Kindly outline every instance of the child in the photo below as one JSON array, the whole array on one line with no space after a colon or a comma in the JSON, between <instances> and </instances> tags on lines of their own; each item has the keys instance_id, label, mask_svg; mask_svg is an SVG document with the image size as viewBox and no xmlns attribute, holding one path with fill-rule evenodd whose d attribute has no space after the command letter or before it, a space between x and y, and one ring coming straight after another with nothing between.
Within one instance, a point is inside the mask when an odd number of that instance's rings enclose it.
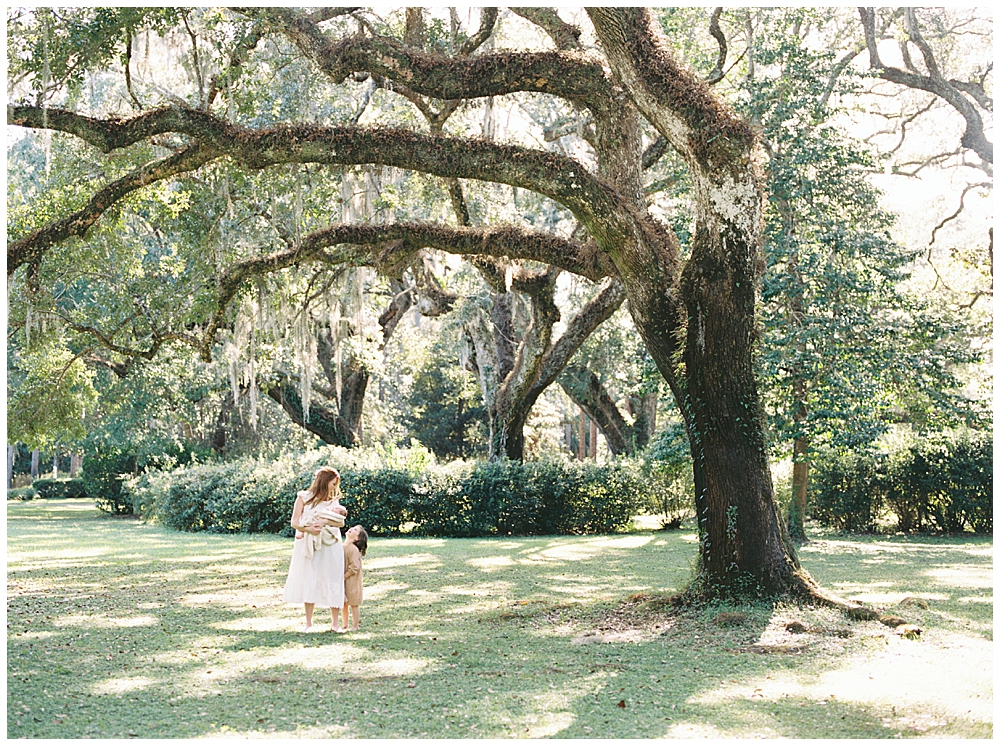
<instances>
[{"instance_id":1,"label":"child","mask_svg":"<svg viewBox=\"0 0 1000 746\"><path fill-rule=\"evenodd\" d=\"M345 569L344 576L345 600L342 610L342 621L343 631L348 631L349 609L353 610L354 623L349 630L357 630L360 624L359 611L363 596L362 564L360 558L366 554L368 538L366 531L361 525L356 525L347 530L343 543Z\"/></svg>"},{"instance_id":2,"label":"child","mask_svg":"<svg viewBox=\"0 0 1000 746\"><path fill-rule=\"evenodd\" d=\"M298 493L290 523L296 535L289 571L283 594L285 603L304 603L306 622L303 632L311 631L314 606L318 603L331 608L331 630L339 631L339 611L344 604L344 554L340 547L340 528L328 528L332 521L321 517L327 510L345 517L348 510L339 504L340 474L333 467L323 467L317 471L310 489ZM324 544L320 536L324 531L332 532L333 544Z\"/></svg>"}]
</instances>

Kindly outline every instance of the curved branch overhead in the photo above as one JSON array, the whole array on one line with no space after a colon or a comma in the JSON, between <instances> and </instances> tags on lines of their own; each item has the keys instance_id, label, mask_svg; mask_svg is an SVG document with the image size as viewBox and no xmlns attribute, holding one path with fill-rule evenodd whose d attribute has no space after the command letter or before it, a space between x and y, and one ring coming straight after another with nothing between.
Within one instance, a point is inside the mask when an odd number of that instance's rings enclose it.
<instances>
[{"instance_id":1,"label":"curved branch overhead","mask_svg":"<svg viewBox=\"0 0 1000 746\"><path fill-rule=\"evenodd\" d=\"M878 49L878 37L875 21L875 9L870 7L858 7L863 28L871 67L884 79L899 85L932 93L945 101L963 117L966 127L961 139L962 146L973 151L986 163L993 164L993 144L986 135L983 119L976 107L976 103L985 103L985 96L980 97L974 86L957 86L943 76L931 47L922 36L915 8L904 9L904 21L908 38L920 52L928 71L927 75L886 65L881 59ZM974 98L972 102L965 95L966 91Z\"/></svg>"},{"instance_id":2,"label":"curved branch overhead","mask_svg":"<svg viewBox=\"0 0 1000 746\"><path fill-rule=\"evenodd\" d=\"M419 94L443 100L470 99L524 92L546 93L587 105L603 103L607 87L603 69L599 61L568 51L528 53L495 53L456 57L426 53L386 37L354 36L338 40L315 25L301 12L287 8L240 8L236 10L246 16L265 20L290 40L335 83L341 83L352 73L364 71L398 81Z\"/></svg>"},{"instance_id":3,"label":"curved branch overhead","mask_svg":"<svg viewBox=\"0 0 1000 746\"><path fill-rule=\"evenodd\" d=\"M10 277L20 266L36 261L53 246L71 237L83 237L109 208L133 192L152 183L195 170L219 157L219 152L195 144L171 156L148 163L95 192L85 207L63 218L55 220L23 237L7 244L7 272Z\"/></svg>"},{"instance_id":4,"label":"curved branch overhead","mask_svg":"<svg viewBox=\"0 0 1000 746\"><path fill-rule=\"evenodd\" d=\"M593 247L547 233L510 226L479 228L407 223L387 224L336 224L313 232L292 248L262 256L248 258L229 268L219 280L216 309L204 332L200 349L203 359L210 360L216 331L222 323L227 307L251 278L310 262L396 267L411 260L421 249L432 248L460 255L498 255L553 264L596 281L614 272L614 268L603 254ZM326 252L330 247L341 247L335 253Z\"/></svg>"},{"instance_id":5,"label":"curved branch overhead","mask_svg":"<svg viewBox=\"0 0 1000 746\"><path fill-rule=\"evenodd\" d=\"M142 126L135 126L131 120L99 120L64 111L48 110L27 106L8 107L8 123L67 131L88 140L124 147L154 133L172 132L189 136L205 145L214 154L228 155L248 168L259 169L283 163L309 163L351 165L374 164L414 170L449 178L469 178L507 184L540 193L569 208L599 241L611 244L615 230L629 231L620 218L629 209L613 189L574 160L553 153L508 145L417 133L408 130L287 125L257 131L226 122L209 113L172 106L141 115ZM181 166L174 165L172 174L181 173Z\"/></svg>"}]
</instances>

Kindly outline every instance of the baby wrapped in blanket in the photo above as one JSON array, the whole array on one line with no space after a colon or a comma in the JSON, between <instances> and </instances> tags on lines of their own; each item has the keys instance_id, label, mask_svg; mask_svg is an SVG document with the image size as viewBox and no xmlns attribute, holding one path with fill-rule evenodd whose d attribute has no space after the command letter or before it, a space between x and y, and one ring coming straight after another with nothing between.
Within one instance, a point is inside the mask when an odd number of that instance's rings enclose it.
<instances>
[{"instance_id":1,"label":"baby wrapped in blanket","mask_svg":"<svg viewBox=\"0 0 1000 746\"><path fill-rule=\"evenodd\" d=\"M305 544L305 556L311 558L318 549L325 545L329 545L341 542L340 530L345 524L345 517L331 508L323 508L316 512L305 525L309 526L321 521L326 521L326 525L322 526L318 535L306 532L304 536Z\"/></svg>"}]
</instances>

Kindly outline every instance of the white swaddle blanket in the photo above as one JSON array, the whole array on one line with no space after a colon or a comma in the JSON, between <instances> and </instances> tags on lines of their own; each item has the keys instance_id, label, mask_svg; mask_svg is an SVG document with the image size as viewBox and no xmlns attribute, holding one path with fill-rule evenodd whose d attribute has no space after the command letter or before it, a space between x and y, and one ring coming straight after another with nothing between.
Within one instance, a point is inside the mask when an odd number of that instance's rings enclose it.
<instances>
[{"instance_id":1,"label":"white swaddle blanket","mask_svg":"<svg viewBox=\"0 0 1000 746\"><path fill-rule=\"evenodd\" d=\"M318 549L325 545L330 545L341 542L340 528L345 525L344 516L329 509L321 509L314 515L306 525L310 525L319 520L329 521L328 525L323 526L318 534L306 532L304 537L305 545L305 556L311 558Z\"/></svg>"}]
</instances>

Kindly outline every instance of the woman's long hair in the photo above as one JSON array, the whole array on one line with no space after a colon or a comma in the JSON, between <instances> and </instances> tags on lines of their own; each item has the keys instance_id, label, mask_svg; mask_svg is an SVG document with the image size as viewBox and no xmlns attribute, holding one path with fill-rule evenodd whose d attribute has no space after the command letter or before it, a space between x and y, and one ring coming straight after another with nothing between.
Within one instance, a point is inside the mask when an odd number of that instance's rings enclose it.
<instances>
[{"instance_id":1,"label":"woman's long hair","mask_svg":"<svg viewBox=\"0 0 1000 746\"><path fill-rule=\"evenodd\" d=\"M307 505L323 502L330 499L339 499L340 495L340 476L338 471L332 467L326 466L319 469L316 474L313 482L308 490L309 496L303 503Z\"/></svg>"}]
</instances>

